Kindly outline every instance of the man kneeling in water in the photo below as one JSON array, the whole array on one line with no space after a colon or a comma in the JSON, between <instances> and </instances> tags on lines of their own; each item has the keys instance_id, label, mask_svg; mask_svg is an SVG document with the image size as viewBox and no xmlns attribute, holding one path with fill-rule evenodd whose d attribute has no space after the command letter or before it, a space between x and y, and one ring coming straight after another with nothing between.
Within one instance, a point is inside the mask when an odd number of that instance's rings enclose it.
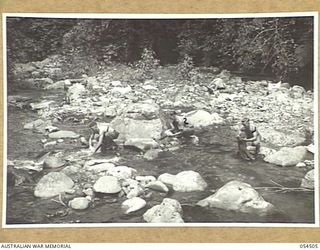
<instances>
[{"instance_id":1,"label":"man kneeling in water","mask_svg":"<svg viewBox=\"0 0 320 250\"><path fill-rule=\"evenodd\" d=\"M247 144L244 140L246 139L246 135L244 131L242 129L240 133L237 137L238 141L238 153L240 157L246 160L255 160L254 156L252 154L247 148Z\"/></svg>"},{"instance_id":2,"label":"man kneeling in water","mask_svg":"<svg viewBox=\"0 0 320 250\"><path fill-rule=\"evenodd\" d=\"M238 137L238 142L239 152L241 147L242 150L244 146L240 143L245 143L246 145L246 150L250 150L250 154L253 150L254 157L248 157L253 160L257 157L260 149L260 146L261 136L258 131L254 125L250 123L250 119L249 118L245 118L240 122L242 122L242 126L240 130L241 131Z\"/></svg>"},{"instance_id":3,"label":"man kneeling in water","mask_svg":"<svg viewBox=\"0 0 320 250\"><path fill-rule=\"evenodd\" d=\"M93 148L93 154L96 153L101 147L101 152L102 154L106 154L108 150L117 148L117 144L114 141L114 139L118 139L119 133L108 125L109 124L104 124L96 122L95 125L91 126L92 133L89 140L89 144L90 148ZM98 135L98 141L96 145L94 147L92 146L93 142Z\"/></svg>"}]
</instances>

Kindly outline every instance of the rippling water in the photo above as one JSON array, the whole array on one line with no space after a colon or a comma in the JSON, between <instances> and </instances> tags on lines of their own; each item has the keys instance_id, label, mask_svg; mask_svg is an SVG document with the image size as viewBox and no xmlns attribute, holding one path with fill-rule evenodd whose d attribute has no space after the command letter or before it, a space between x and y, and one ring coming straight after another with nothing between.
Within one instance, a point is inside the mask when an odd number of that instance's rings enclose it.
<instances>
[{"instance_id":1,"label":"rippling water","mask_svg":"<svg viewBox=\"0 0 320 250\"><path fill-rule=\"evenodd\" d=\"M155 192L147 201L147 207L130 215L124 215L119 207L124 199L108 195L99 197L92 207L84 211L71 211L51 199L40 199L33 196L34 184L17 187L8 187L7 192L7 224L50 223L143 223L142 215L149 208L160 203L165 196L176 199L182 204L184 222L219 223L223 222L232 223L236 222L291 223L314 223L314 192L295 192L279 193L259 188L259 193L269 202L273 204L277 209L276 213L266 216L260 216L211 208L204 208L194 205L200 200L210 195L227 182L233 180L238 180L248 183L254 187L275 186L275 182L287 187L299 187L303 176L308 170L293 167L285 168L268 164L260 160L253 162L248 162L241 159L236 155L236 143L234 133L226 126L219 126L198 135L200 139L200 146L185 145L179 150L171 152L163 152L158 159L151 161L145 161L137 152L127 151L122 151L123 163L136 169L140 175L152 175L157 176L163 173L176 174L185 170L193 170L199 172L209 185L206 191L200 192L189 192L185 193L172 191L166 196ZM22 129L25 123L35 120L38 116L33 112L9 107L8 116L8 159L33 159L43 151L42 145L40 141L45 136ZM39 98L45 93L29 92L23 94ZM54 96L50 97L61 101L61 95ZM70 128L79 132L79 128L74 127ZM40 178L42 174L38 174L35 179Z\"/></svg>"}]
</instances>

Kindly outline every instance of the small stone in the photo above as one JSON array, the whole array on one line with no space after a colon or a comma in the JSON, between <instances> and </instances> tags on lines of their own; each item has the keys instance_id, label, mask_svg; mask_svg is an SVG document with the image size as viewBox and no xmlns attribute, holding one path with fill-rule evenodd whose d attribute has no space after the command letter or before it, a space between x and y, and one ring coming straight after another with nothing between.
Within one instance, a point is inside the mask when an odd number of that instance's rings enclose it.
<instances>
[{"instance_id":1,"label":"small stone","mask_svg":"<svg viewBox=\"0 0 320 250\"><path fill-rule=\"evenodd\" d=\"M75 198L68 203L69 207L70 207L77 210L83 210L88 208L90 203L90 202L87 198L83 197L79 197Z\"/></svg>"},{"instance_id":2,"label":"small stone","mask_svg":"<svg viewBox=\"0 0 320 250\"><path fill-rule=\"evenodd\" d=\"M54 126L48 126L44 129L48 132L51 133L51 132L55 132L59 131L59 128Z\"/></svg>"},{"instance_id":3,"label":"small stone","mask_svg":"<svg viewBox=\"0 0 320 250\"><path fill-rule=\"evenodd\" d=\"M127 214L134 212L141 209L146 206L146 201L139 197L133 197L123 202L121 206L122 210L124 210L124 213Z\"/></svg>"},{"instance_id":4,"label":"small stone","mask_svg":"<svg viewBox=\"0 0 320 250\"><path fill-rule=\"evenodd\" d=\"M165 192L165 193L169 192L169 189L168 188L163 182L159 181L153 181L149 183L144 187L161 192Z\"/></svg>"},{"instance_id":5,"label":"small stone","mask_svg":"<svg viewBox=\"0 0 320 250\"><path fill-rule=\"evenodd\" d=\"M94 196L94 192L92 188L86 188L88 189L84 189L83 192L86 196L90 196L90 197Z\"/></svg>"},{"instance_id":6,"label":"small stone","mask_svg":"<svg viewBox=\"0 0 320 250\"><path fill-rule=\"evenodd\" d=\"M300 162L296 164L296 167L303 168L301 167L306 167L306 164L304 162Z\"/></svg>"}]
</instances>

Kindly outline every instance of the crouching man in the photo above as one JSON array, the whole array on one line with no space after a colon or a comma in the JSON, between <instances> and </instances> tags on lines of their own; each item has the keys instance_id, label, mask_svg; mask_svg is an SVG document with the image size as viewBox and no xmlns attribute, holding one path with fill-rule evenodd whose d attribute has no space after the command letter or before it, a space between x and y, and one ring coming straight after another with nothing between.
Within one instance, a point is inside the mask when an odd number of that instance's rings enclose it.
<instances>
[{"instance_id":1,"label":"crouching man","mask_svg":"<svg viewBox=\"0 0 320 250\"><path fill-rule=\"evenodd\" d=\"M113 150L117 148L117 144L113 141L118 138L119 134L116 130L111 127L110 127L109 123L104 123L96 122L91 126L90 126L92 133L89 140L89 146L93 153L94 155L100 148L100 150L102 154L106 154L108 151ZM95 140L96 141L98 142L94 145Z\"/></svg>"}]
</instances>

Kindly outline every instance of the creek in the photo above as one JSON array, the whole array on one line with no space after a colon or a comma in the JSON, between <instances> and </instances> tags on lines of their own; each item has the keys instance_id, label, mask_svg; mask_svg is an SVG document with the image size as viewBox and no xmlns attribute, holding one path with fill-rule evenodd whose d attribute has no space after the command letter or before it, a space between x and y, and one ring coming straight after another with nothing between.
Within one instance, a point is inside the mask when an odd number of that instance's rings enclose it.
<instances>
[{"instance_id":1,"label":"creek","mask_svg":"<svg viewBox=\"0 0 320 250\"><path fill-rule=\"evenodd\" d=\"M166 195L158 193L152 195L149 199L145 208L129 215L124 215L120 208L123 199L116 196L108 195L100 196L89 209L81 211L71 210L50 199L42 199L34 197L33 193L36 181L48 171L33 174L35 184L23 184L19 186L11 186L7 188L7 224L101 223L143 223L142 215L146 210L160 203L166 196L177 200L182 204L184 221L192 223L234 223L238 222L285 223L314 223L314 192L276 192L269 189L257 189L263 198L274 205L278 209L273 215L261 216L213 208L203 208L195 205L198 201L208 196L229 181L238 180L245 182L256 188L273 186L277 183L287 187L299 187L307 169L292 167L285 168L266 163L261 159L251 162L244 161L236 154L237 146L234 132L227 126L215 126L196 135L201 139L199 146L185 144L179 150L163 152L156 160L147 161L137 152L128 149L120 151L121 165L127 165L137 170L139 175L149 175L158 176L163 173L177 174L182 171L189 170L197 171L209 185L205 192L189 192L185 193L171 191ZM8 111L7 141L8 153L7 158L11 160L20 159L28 159L35 160L43 150L41 139L45 138L44 134L39 134L23 129L23 125L40 117L34 112L27 109L20 109L9 106ZM18 91L19 95L33 97L32 103L42 100L54 100L58 103L62 101L63 93L59 92L31 91ZM82 125L74 125L70 126L61 124L60 129L68 129L76 132L88 138L90 130ZM81 147L70 145L57 149L72 152L78 151ZM102 157L98 153L97 158Z\"/></svg>"}]
</instances>

